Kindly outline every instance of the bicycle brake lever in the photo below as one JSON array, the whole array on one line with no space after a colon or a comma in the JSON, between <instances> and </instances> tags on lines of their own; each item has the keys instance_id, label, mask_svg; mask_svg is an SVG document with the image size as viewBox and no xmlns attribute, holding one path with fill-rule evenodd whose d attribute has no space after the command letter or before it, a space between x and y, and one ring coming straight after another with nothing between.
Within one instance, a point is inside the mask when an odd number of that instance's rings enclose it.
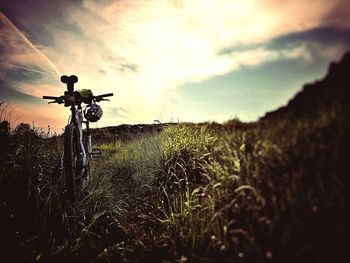
<instances>
[{"instance_id":1,"label":"bicycle brake lever","mask_svg":"<svg viewBox=\"0 0 350 263\"><path fill-rule=\"evenodd\" d=\"M56 100L49 102L48 103L48 104L55 103L61 104L65 102L61 99L56 99Z\"/></svg>"}]
</instances>

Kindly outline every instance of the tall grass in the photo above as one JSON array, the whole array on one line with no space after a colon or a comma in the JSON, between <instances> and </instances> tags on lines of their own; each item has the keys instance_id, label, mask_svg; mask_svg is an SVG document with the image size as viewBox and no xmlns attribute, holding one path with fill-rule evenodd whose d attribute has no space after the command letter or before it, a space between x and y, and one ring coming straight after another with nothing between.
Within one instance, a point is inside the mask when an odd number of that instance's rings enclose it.
<instances>
[{"instance_id":1,"label":"tall grass","mask_svg":"<svg viewBox=\"0 0 350 263\"><path fill-rule=\"evenodd\" d=\"M292 118L284 120L265 120L255 123L243 123L236 119L223 125L214 123L173 125L164 128L162 132L136 136L133 140L116 141L99 145L103 152L102 158L94 160L91 164L90 180L84 188L80 201L73 205L67 203L63 178L57 165L62 153L60 137L47 138L27 125L20 125L12 131L6 121L1 121L2 157L0 184L3 244L7 238L8 255L20 260L63 261L102 261L106 262L125 261L222 261L226 262L303 261L331 261L346 256L346 241L350 219L346 212L349 207L347 190L349 186L347 163L350 148L348 135L350 128L346 118L332 107L320 109L311 122L309 118Z\"/></svg>"},{"instance_id":2,"label":"tall grass","mask_svg":"<svg viewBox=\"0 0 350 263\"><path fill-rule=\"evenodd\" d=\"M349 227L343 224L347 218L342 211L347 206L344 202L346 180L343 173L344 165L340 156L333 156L335 152L340 152L340 144L348 142L344 136L348 126L331 113L325 112L313 121L299 119L292 125L288 120L276 124L264 122L253 124L242 124L237 120L222 126L213 124L197 125L179 125L166 128L163 133L129 142L103 145L109 157L107 162L120 182L116 188L125 193L124 200L132 200L136 216L142 218L145 235L142 242L149 242L148 246L140 248L143 253L153 253L164 258L201 260L215 258L225 261L245 260L252 261L280 259L291 257L295 260L340 257L334 254L335 248L331 246L325 249L319 241L321 237L327 240L337 239L338 246L342 247L343 230ZM328 134L337 127L339 136L332 137ZM333 226L332 230L324 229L326 222ZM324 251L319 254L315 251L321 247ZM136 240L132 238L128 245L135 249L131 243ZM151 191L139 191L140 187Z\"/></svg>"}]
</instances>

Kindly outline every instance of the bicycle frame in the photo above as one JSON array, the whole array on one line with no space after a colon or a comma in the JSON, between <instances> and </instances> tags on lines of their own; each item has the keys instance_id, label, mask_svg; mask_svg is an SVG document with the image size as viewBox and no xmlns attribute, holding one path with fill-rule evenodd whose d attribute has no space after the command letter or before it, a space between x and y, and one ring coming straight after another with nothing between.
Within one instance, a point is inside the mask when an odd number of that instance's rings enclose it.
<instances>
[{"instance_id":1,"label":"bicycle frame","mask_svg":"<svg viewBox=\"0 0 350 263\"><path fill-rule=\"evenodd\" d=\"M78 137L80 147L81 167L86 170L87 167L89 162L92 145L91 147L91 136L89 128L89 122L83 120L84 118L81 105L80 104L76 105L75 104L74 100L72 100L70 109L71 113L71 119L70 123L72 123L77 129L79 133L78 134L79 139ZM85 147L83 139L83 123L87 124L86 125L87 139L87 143L86 147Z\"/></svg>"}]
</instances>

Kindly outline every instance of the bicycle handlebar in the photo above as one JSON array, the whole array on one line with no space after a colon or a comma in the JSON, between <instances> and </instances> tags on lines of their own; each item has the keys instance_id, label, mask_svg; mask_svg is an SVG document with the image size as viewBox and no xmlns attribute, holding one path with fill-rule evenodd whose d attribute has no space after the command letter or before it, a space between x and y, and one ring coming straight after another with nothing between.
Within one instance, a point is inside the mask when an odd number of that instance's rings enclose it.
<instances>
[{"instance_id":1,"label":"bicycle handlebar","mask_svg":"<svg viewBox=\"0 0 350 263\"><path fill-rule=\"evenodd\" d=\"M107 93L109 94L104 94L96 96L93 97L97 98L108 97L113 96L113 93Z\"/></svg>"},{"instance_id":2,"label":"bicycle handlebar","mask_svg":"<svg viewBox=\"0 0 350 263\"><path fill-rule=\"evenodd\" d=\"M48 96L43 96L43 99L45 99L55 100L60 97Z\"/></svg>"},{"instance_id":3,"label":"bicycle handlebar","mask_svg":"<svg viewBox=\"0 0 350 263\"><path fill-rule=\"evenodd\" d=\"M95 102L105 101L109 101L108 99L104 99L104 97L108 97L113 96L113 93L107 93L109 94L104 94L92 97L97 101Z\"/></svg>"},{"instance_id":4,"label":"bicycle handlebar","mask_svg":"<svg viewBox=\"0 0 350 263\"><path fill-rule=\"evenodd\" d=\"M48 103L59 103L59 104L63 103L66 98L65 97L65 96L56 97L54 96L43 96L43 99L54 100L54 101ZM93 96L92 99L97 101L98 102L105 100L109 101L106 99L104 99L104 97L108 97L113 96L113 93L107 93L109 94L104 94L96 96Z\"/></svg>"}]
</instances>

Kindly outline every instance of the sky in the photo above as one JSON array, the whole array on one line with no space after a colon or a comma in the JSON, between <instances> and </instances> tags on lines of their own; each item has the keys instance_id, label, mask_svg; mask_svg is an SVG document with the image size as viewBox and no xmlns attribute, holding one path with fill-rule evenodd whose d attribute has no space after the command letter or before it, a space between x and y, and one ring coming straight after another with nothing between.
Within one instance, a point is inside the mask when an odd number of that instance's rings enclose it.
<instances>
[{"instance_id":1,"label":"sky","mask_svg":"<svg viewBox=\"0 0 350 263\"><path fill-rule=\"evenodd\" d=\"M236 117L244 121L255 121L267 112L286 104L305 84L323 78L330 62L339 60L350 47L350 2L345 0L315 0L311 1L293 0L80 0L73 1L62 0L0 0L0 101L8 102L12 111L12 119L14 123L26 122L44 128L49 125L59 133L67 122L69 109L57 104L48 104L42 99L43 95L59 96L63 94L66 86L60 82L60 76L75 74L79 79L75 89L91 88L95 95L114 92L110 102L100 102L105 114L94 127L110 126L125 123L151 123L155 120L168 121L188 121L192 122L211 121L223 122Z\"/></svg>"}]
</instances>

